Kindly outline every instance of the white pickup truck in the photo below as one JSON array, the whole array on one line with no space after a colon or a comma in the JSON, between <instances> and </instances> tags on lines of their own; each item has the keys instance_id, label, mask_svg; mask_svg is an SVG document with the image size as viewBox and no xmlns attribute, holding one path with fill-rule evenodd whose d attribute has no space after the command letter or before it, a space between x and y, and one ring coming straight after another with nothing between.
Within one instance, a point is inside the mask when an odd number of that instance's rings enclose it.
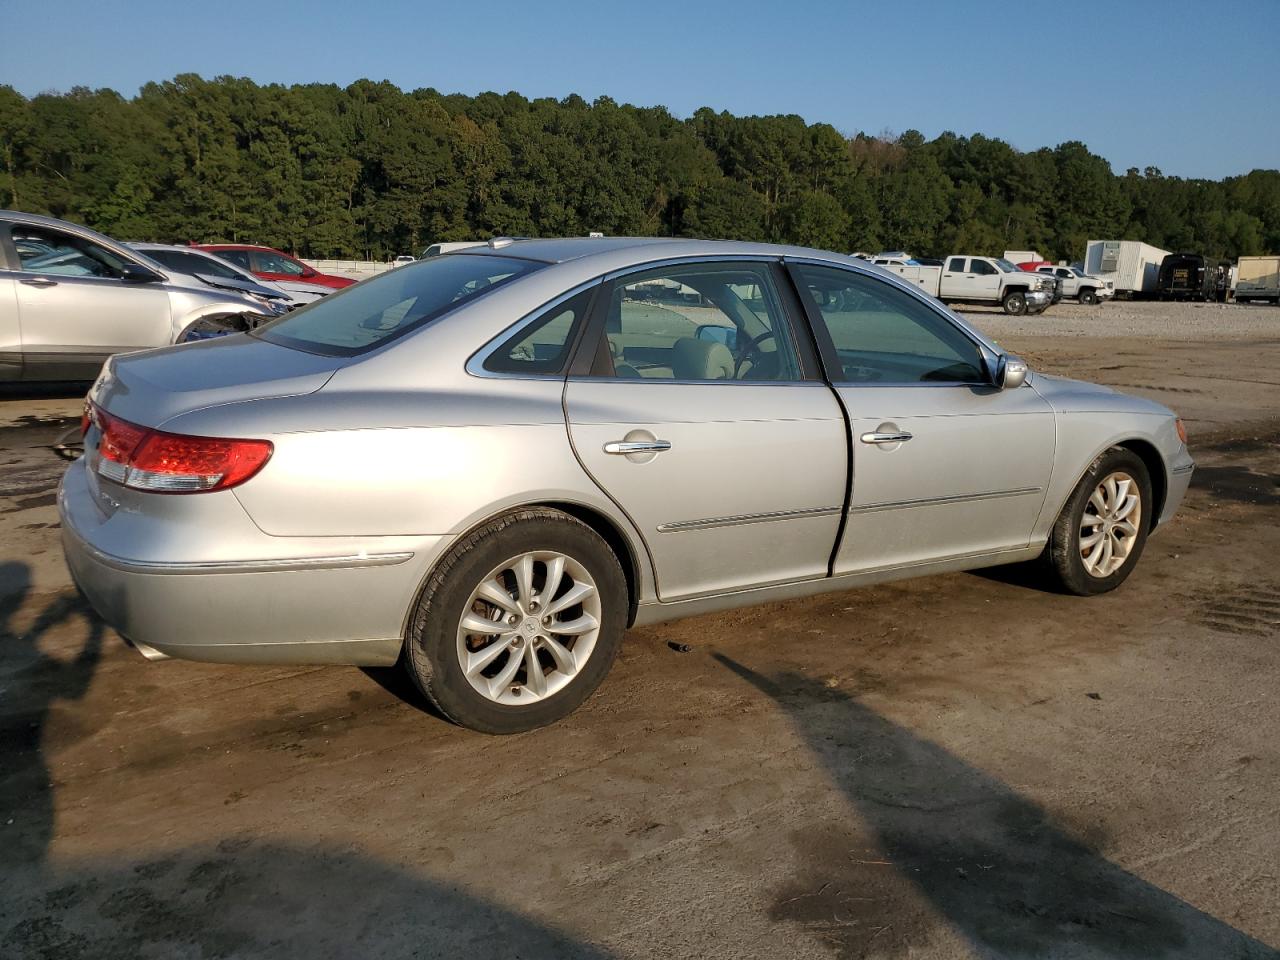
<instances>
[{"instance_id":1,"label":"white pickup truck","mask_svg":"<svg viewBox=\"0 0 1280 960\"><path fill-rule=\"evenodd\" d=\"M1009 315L1036 314L1044 311L1052 303L1057 281L1053 276L1025 272L1003 258L951 255L945 258L941 267L888 262L882 267L919 286L932 295L945 302L984 303L1002 306Z\"/></svg>"}]
</instances>

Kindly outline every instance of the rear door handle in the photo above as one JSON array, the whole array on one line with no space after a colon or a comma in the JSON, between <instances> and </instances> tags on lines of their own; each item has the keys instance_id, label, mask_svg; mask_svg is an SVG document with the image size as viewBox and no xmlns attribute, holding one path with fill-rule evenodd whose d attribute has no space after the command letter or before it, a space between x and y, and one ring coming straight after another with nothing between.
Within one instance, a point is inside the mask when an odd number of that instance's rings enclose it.
<instances>
[{"instance_id":1,"label":"rear door handle","mask_svg":"<svg viewBox=\"0 0 1280 960\"><path fill-rule=\"evenodd\" d=\"M911 440L913 436L910 432L888 432L884 433L874 432L865 433L861 435L861 442L869 444L888 444L905 442Z\"/></svg>"},{"instance_id":2,"label":"rear door handle","mask_svg":"<svg viewBox=\"0 0 1280 960\"><path fill-rule=\"evenodd\" d=\"M650 452L663 452L671 449L671 443L665 440L655 439L656 440L632 441L612 441L604 444L603 449L606 454L619 455L625 455Z\"/></svg>"},{"instance_id":3,"label":"rear door handle","mask_svg":"<svg viewBox=\"0 0 1280 960\"><path fill-rule=\"evenodd\" d=\"M38 287L51 287L57 285L57 281L51 279L47 277L41 276L37 277L19 278L19 282L26 285Z\"/></svg>"}]
</instances>

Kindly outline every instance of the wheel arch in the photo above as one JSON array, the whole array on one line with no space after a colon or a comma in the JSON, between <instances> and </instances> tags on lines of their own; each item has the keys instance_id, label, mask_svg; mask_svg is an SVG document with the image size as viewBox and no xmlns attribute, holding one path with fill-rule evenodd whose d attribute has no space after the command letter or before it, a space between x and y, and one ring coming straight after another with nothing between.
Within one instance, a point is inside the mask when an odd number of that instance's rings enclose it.
<instances>
[{"instance_id":1,"label":"wheel arch","mask_svg":"<svg viewBox=\"0 0 1280 960\"><path fill-rule=\"evenodd\" d=\"M1153 444L1141 438L1131 438L1111 445L1128 450L1138 456L1146 466L1151 484L1153 504L1150 529L1154 529L1163 513L1168 489L1168 479L1164 458Z\"/></svg>"},{"instance_id":2,"label":"wheel arch","mask_svg":"<svg viewBox=\"0 0 1280 960\"><path fill-rule=\"evenodd\" d=\"M530 509L551 509L570 516L587 526L599 535L618 559L624 575L628 596L627 628L634 624L644 584L644 573L641 567L642 558L630 538L615 520L591 505L573 501L549 498L505 505L481 517L453 536L437 552L432 561L423 572L405 613L401 636L408 636L409 626L426 587L431 578L453 546L481 527L509 514Z\"/></svg>"}]
</instances>

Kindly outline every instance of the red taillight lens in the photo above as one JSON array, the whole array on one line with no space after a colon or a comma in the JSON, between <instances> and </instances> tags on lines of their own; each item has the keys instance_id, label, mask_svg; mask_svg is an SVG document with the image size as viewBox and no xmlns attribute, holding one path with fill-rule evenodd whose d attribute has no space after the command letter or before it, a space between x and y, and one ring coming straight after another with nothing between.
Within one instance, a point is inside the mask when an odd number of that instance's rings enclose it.
<instances>
[{"instance_id":1,"label":"red taillight lens","mask_svg":"<svg viewBox=\"0 0 1280 960\"><path fill-rule=\"evenodd\" d=\"M187 436L146 429L115 417L95 406L90 413L102 434L99 446L98 472L105 478L134 489L168 493L193 493L227 489L247 481L266 464L273 452L273 445L268 441Z\"/></svg>"}]
</instances>

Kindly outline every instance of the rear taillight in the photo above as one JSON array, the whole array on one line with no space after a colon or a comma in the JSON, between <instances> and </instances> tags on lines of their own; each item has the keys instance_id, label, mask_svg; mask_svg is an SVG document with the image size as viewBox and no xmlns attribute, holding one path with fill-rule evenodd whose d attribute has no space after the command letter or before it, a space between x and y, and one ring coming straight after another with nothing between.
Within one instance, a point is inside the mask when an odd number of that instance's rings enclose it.
<instances>
[{"instance_id":1,"label":"rear taillight","mask_svg":"<svg viewBox=\"0 0 1280 960\"><path fill-rule=\"evenodd\" d=\"M87 415L100 431L98 472L102 477L130 488L163 493L194 493L227 489L247 481L264 466L272 454L273 446L269 441L185 436L141 427L107 413L94 404Z\"/></svg>"}]
</instances>

